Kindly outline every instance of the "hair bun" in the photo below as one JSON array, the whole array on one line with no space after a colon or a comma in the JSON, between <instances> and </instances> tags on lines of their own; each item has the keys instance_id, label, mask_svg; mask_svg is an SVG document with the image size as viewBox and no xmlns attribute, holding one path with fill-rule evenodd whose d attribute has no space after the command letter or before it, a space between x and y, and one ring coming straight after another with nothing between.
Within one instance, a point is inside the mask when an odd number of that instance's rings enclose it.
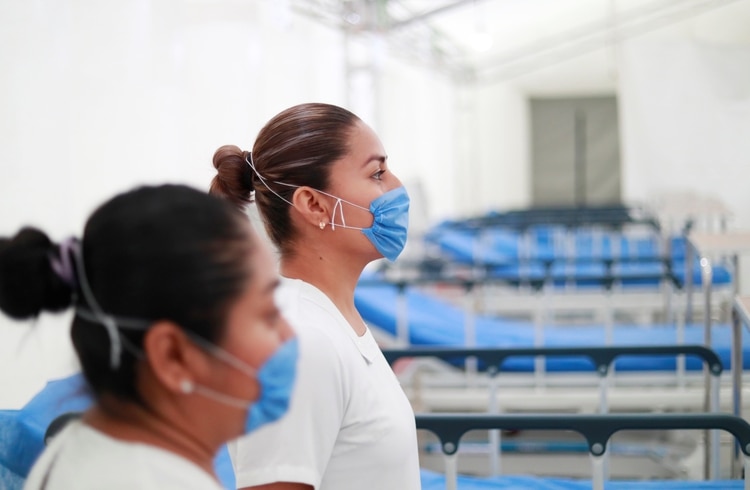
<instances>
[{"instance_id":1,"label":"hair bun","mask_svg":"<svg viewBox=\"0 0 750 490\"><path fill-rule=\"evenodd\" d=\"M239 208L244 209L246 205L252 202L254 187L253 180L254 174L247 161L249 152L244 151L234 145L225 145L216 150L213 156L213 165L217 172L210 185L209 193L226 198Z\"/></svg>"},{"instance_id":2,"label":"hair bun","mask_svg":"<svg viewBox=\"0 0 750 490\"><path fill-rule=\"evenodd\" d=\"M73 289L53 270L51 259L60 252L60 247L54 244L45 233L35 228L24 227L11 239L0 239L0 309L12 318L23 319L36 316L42 311L59 311L71 305L73 296Z\"/></svg>"}]
</instances>

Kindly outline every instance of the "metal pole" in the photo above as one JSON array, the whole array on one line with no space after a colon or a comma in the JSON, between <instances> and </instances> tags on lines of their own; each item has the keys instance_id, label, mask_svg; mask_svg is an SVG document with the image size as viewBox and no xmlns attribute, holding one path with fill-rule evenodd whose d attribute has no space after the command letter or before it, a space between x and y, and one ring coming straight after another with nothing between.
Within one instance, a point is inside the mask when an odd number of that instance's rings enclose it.
<instances>
[{"instance_id":1,"label":"metal pole","mask_svg":"<svg viewBox=\"0 0 750 490\"><path fill-rule=\"evenodd\" d=\"M594 454L590 454L592 465L592 490L604 490L604 483L605 479L604 470L604 457L603 457L606 452L601 455L596 457Z\"/></svg>"},{"instance_id":2,"label":"metal pole","mask_svg":"<svg viewBox=\"0 0 750 490\"><path fill-rule=\"evenodd\" d=\"M501 472L501 456L500 451L501 437L501 433L499 429L491 429L489 432L489 438L490 450L489 452L491 476L498 476ZM493 370L490 374L489 386L490 390L490 395L489 414L495 414L499 413L499 403L497 397L498 393L497 378L497 371Z\"/></svg>"},{"instance_id":3,"label":"metal pole","mask_svg":"<svg viewBox=\"0 0 750 490\"><path fill-rule=\"evenodd\" d=\"M398 284L397 305L396 332L399 345L406 347L410 345L410 339L408 321L408 303L406 293L406 284L402 282Z\"/></svg>"},{"instance_id":4,"label":"metal pole","mask_svg":"<svg viewBox=\"0 0 750 490\"><path fill-rule=\"evenodd\" d=\"M606 366L599 366L598 372L600 379L600 398L599 411L602 415L608 413L608 394L611 376L611 372L614 367L613 363L607 371ZM609 475L609 454L606 452L600 456L601 462L601 470L603 479L608 479Z\"/></svg>"},{"instance_id":5,"label":"metal pole","mask_svg":"<svg viewBox=\"0 0 750 490\"><path fill-rule=\"evenodd\" d=\"M541 294L539 297L539 301L540 305L536 308L534 315L534 347L544 347L544 320L548 315L547 303L550 298L545 298L545 294ZM544 383L545 367L545 359L541 356L536 356L534 359L535 386L538 391L542 389Z\"/></svg>"},{"instance_id":6,"label":"metal pole","mask_svg":"<svg viewBox=\"0 0 750 490\"><path fill-rule=\"evenodd\" d=\"M704 345L708 348L712 347L711 316L712 266L710 260L706 257L702 257L700 261L702 285L704 292ZM714 445L718 443L718 431L704 431L704 435L707 447L705 452L704 471L708 478L713 480L718 478L718 472L716 472L713 459ZM711 375L707 366L703 366L705 386L710 386L711 380ZM708 391L704 399L704 411L711 411L711 397Z\"/></svg>"},{"instance_id":7,"label":"metal pole","mask_svg":"<svg viewBox=\"0 0 750 490\"><path fill-rule=\"evenodd\" d=\"M742 398L742 377L743 363L742 340L742 323L737 309L741 306L737 304L738 300L735 296L732 312L732 358L731 362L732 376L732 398L733 414L736 416L741 416ZM732 478L740 478L740 449L738 443L734 442L731 465L731 474Z\"/></svg>"},{"instance_id":8,"label":"metal pole","mask_svg":"<svg viewBox=\"0 0 750 490\"><path fill-rule=\"evenodd\" d=\"M671 272L670 276L665 278L663 281L664 287L665 323L669 324L674 321L675 311L675 306L673 302L675 292L674 289L674 284L671 276L674 272L672 268L672 243L669 235L659 234L660 247L658 249L661 256L665 258L663 265L666 269L665 272Z\"/></svg>"},{"instance_id":9,"label":"metal pole","mask_svg":"<svg viewBox=\"0 0 750 490\"><path fill-rule=\"evenodd\" d=\"M685 322L689 325L693 322L693 271L694 251L692 245L686 235L685 240L685 284L686 306Z\"/></svg>"},{"instance_id":10,"label":"metal pole","mask_svg":"<svg viewBox=\"0 0 750 490\"><path fill-rule=\"evenodd\" d=\"M678 388L683 389L686 387L686 356L683 354L678 355L676 360L677 368L677 384ZM678 311L676 321L677 321L676 328L676 341L677 345L681 345L685 343L685 321L683 315Z\"/></svg>"},{"instance_id":11,"label":"metal pole","mask_svg":"<svg viewBox=\"0 0 750 490\"><path fill-rule=\"evenodd\" d=\"M711 458L710 475L712 480L718 480L720 473L720 462L719 458L720 442L720 435L719 431L714 429L710 431L711 439ZM720 384L718 375L711 375L711 389L710 412L713 413L719 413L719 408Z\"/></svg>"},{"instance_id":12,"label":"metal pole","mask_svg":"<svg viewBox=\"0 0 750 490\"><path fill-rule=\"evenodd\" d=\"M470 281L467 285L465 315L464 338L465 346L469 348L476 347L476 322L475 305L476 301L474 284ZM478 366L476 357L471 356L466 358L465 362L465 366L467 377L469 384L473 384L476 380Z\"/></svg>"},{"instance_id":13,"label":"metal pole","mask_svg":"<svg viewBox=\"0 0 750 490\"><path fill-rule=\"evenodd\" d=\"M457 468L457 453L453 453L455 454L445 455L445 468L446 490L457 490L457 479L458 475Z\"/></svg>"}]
</instances>

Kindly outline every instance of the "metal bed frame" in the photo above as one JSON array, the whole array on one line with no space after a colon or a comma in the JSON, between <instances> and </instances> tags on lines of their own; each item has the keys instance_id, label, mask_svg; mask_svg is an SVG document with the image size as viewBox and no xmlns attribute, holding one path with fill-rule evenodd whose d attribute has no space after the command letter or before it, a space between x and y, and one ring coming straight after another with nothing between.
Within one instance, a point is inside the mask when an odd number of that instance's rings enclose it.
<instances>
[{"instance_id":1,"label":"metal bed frame","mask_svg":"<svg viewBox=\"0 0 750 490\"><path fill-rule=\"evenodd\" d=\"M446 490L457 490L457 452L461 437L469 430L482 429L493 430L502 429L525 430L565 430L578 432L586 439L592 463L592 490L603 490L605 479L605 457L609 440L617 431L632 430L721 429L733 435L738 443L738 447L744 455L744 466L746 474L750 474L750 425L744 419L728 414L671 414L513 414L505 415L483 414L416 414L416 425L418 429L426 430L436 434L440 441L442 450L445 455L446 481ZM750 490L750 479L745 479L744 488Z\"/></svg>"},{"instance_id":2,"label":"metal bed frame","mask_svg":"<svg viewBox=\"0 0 750 490\"><path fill-rule=\"evenodd\" d=\"M460 359L472 358L476 361L473 367L484 369L489 375L490 401L488 411L493 414L498 412L498 395L497 376L506 360L513 357L586 357L592 362L599 377L599 412L603 414L608 412L608 394L609 380L608 375L615 360L621 356L689 355L701 358L711 376L705 386L706 397L710 400L709 411L716 414L719 409L720 376L723 370L720 359L714 351L704 346L696 345L665 345L663 346L631 346L532 348L451 348L415 347L404 349L384 349L383 353L387 361L392 364L397 360L403 358L432 357L451 362ZM707 438L708 449L705 454L704 471L713 479L717 479L719 474L719 433L713 430ZM490 445L489 460L492 474L500 474L500 430L494 430L489 433Z\"/></svg>"}]
</instances>

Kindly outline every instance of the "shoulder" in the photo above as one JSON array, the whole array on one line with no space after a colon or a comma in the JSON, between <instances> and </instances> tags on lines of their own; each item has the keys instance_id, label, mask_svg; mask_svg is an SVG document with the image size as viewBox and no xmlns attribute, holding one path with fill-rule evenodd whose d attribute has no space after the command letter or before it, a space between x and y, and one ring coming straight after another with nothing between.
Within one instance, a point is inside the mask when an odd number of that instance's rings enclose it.
<instances>
[{"instance_id":1,"label":"shoulder","mask_svg":"<svg viewBox=\"0 0 750 490\"><path fill-rule=\"evenodd\" d=\"M312 324L311 320L324 319L329 319L335 316L337 310L331 301L324 293L314 286L304 281L297 279L282 278L280 287L277 289L275 299L282 312L289 317L309 320L305 323Z\"/></svg>"},{"instance_id":2,"label":"shoulder","mask_svg":"<svg viewBox=\"0 0 750 490\"><path fill-rule=\"evenodd\" d=\"M25 488L37 490L46 477L48 490L69 488L86 489L108 488L114 490L137 488L147 490L166 488L176 488L193 489L216 490L221 488L207 473L183 458L164 450L144 444L121 441L103 434L79 422L75 422L56 438L34 468Z\"/></svg>"},{"instance_id":3,"label":"shoulder","mask_svg":"<svg viewBox=\"0 0 750 490\"><path fill-rule=\"evenodd\" d=\"M301 280L283 278L282 285L277 291L276 300L282 313L299 337L302 348L306 347L320 351L325 355L335 355L349 339L343 334L339 324L341 321L340 314L331 301L319 290L313 286Z\"/></svg>"}]
</instances>

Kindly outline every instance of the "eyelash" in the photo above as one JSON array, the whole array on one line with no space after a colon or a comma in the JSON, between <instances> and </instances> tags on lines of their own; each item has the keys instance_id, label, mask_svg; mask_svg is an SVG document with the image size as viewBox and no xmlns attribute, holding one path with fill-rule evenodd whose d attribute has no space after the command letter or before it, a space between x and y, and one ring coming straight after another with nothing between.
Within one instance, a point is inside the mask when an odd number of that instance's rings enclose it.
<instances>
[{"instance_id":1,"label":"eyelash","mask_svg":"<svg viewBox=\"0 0 750 490\"><path fill-rule=\"evenodd\" d=\"M373 173L373 178L376 180L382 180L382 176L385 172L386 171L381 169L374 174Z\"/></svg>"}]
</instances>

